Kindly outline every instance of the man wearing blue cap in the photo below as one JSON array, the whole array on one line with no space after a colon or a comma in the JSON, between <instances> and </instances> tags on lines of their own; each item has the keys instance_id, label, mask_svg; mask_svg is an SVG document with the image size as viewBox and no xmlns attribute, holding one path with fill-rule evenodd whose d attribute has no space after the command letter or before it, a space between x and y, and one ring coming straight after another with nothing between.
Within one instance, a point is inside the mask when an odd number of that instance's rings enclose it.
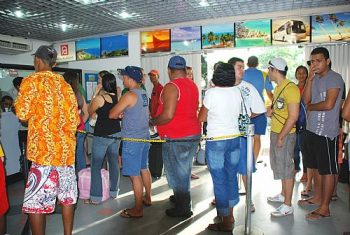
<instances>
[{"instance_id":1,"label":"man wearing blue cap","mask_svg":"<svg viewBox=\"0 0 350 235\"><path fill-rule=\"evenodd\" d=\"M151 119L150 124L157 126L158 132L162 139L171 140L163 144L162 154L168 182L169 186L174 190L175 207L170 209L166 210L166 214L171 217L188 217L192 216L191 206L190 185L190 180L193 157L199 142L201 128L197 116L199 93L196 85L186 74L186 62L184 58L179 56L173 56L168 63L168 74L171 81L165 85L161 95L158 109L156 113L155 118Z\"/></svg>"},{"instance_id":2,"label":"man wearing blue cap","mask_svg":"<svg viewBox=\"0 0 350 235\"><path fill-rule=\"evenodd\" d=\"M122 138L150 139L149 130L149 100L145 90L141 88L143 76L143 72L141 68L134 66L127 66L126 68L119 71L123 77L123 85L130 90L122 96L120 100L110 111L109 118L117 119L123 117L122 126ZM148 167L148 155L150 143L146 142L139 142L123 141L122 155L123 161L123 167L122 171L123 175L130 177L132 183L135 199L135 206L132 208L123 210L121 216L125 218L139 218L143 216L143 203L146 207L151 205L151 176ZM143 199L143 187L145 187L145 196Z\"/></svg>"}]
</instances>

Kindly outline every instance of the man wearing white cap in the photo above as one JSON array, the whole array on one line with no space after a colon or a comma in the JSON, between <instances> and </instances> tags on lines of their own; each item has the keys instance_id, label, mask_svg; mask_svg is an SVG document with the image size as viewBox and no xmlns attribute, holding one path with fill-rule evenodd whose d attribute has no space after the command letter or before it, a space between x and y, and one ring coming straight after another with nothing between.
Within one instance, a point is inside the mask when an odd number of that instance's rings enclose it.
<instances>
[{"instance_id":1,"label":"man wearing white cap","mask_svg":"<svg viewBox=\"0 0 350 235\"><path fill-rule=\"evenodd\" d=\"M297 86L292 82L286 78L286 76L288 69L286 61L281 58L273 58L268 65L268 77L277 84L277 86L274 91L274 98L271 106L271 110L268 111L268 116L271 116L270 152L270 163L273 171L274 179L282 181L282 192L272 197L268 197L268 201L273 202L284 203L279 207L275 211L271 212L271 216L277 217L281 217L293 214L294 210L291 204L294 182L295 173L294 172L293 153L296 141L295 126L299 113L300 93Z\"/></svg>"}]
</instances>

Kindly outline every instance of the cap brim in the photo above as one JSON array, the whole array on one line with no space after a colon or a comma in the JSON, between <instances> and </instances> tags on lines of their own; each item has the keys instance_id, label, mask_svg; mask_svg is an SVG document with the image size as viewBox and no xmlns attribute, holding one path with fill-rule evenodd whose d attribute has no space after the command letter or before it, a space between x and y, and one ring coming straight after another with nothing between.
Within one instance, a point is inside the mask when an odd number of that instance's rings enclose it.
<instances>
[{"instance_id":1,"label":"cap brim","mask_svg":"<svg viewBox=\"0 0 350 235\"><path fill-rule=\"evenodd\" d=\"M120 75L127 75L127 73L125 69L117 69L117 71L118 71Z\"/></svg>"}]
</instances>

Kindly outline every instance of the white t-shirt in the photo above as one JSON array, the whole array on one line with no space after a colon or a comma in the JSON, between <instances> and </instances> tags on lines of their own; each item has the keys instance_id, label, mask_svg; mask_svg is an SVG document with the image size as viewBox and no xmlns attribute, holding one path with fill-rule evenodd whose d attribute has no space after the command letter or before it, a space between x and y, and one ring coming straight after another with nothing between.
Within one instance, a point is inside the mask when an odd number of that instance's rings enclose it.
<instances>
[{"instance_id":1,"label":"white t-shirt","mask_svg":"<svg viewBox=\"0 0 350 235\"><path fill-rule=\"evenodd\" d=\"M207 90L203 102L204 106L208 109L207 126L207 137L217 137L229 135L239 134L238 121L239 113L240 115L241 106L240 106L242 98L241 97L240 90L236 87L214 87Z\"/></svg>"},{"instance_id":2,"label":"white t-shirt","mask_svg":"<svg viewBox=\"0 0 350 235\"><path fill-rule=\"evenodd\" d=\"M263 101L259 93L255 87L251 84L245 81L241 81L241 83L236 86L240 89L244 100L248 115L250 116L252 112L253 113L257 114L261 114L266 112L266 109Z\"/></svg>"}]
</instances>

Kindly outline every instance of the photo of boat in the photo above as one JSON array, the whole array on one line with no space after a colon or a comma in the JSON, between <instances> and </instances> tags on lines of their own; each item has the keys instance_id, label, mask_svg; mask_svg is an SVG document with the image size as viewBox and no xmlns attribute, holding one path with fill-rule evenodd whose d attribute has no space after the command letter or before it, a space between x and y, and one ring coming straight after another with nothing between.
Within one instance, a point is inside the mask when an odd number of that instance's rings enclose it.
<instances>
[{"instance_id":1,"label":"photo of boat","mask_svg":"<svg viewBox=\"0 0 350 235\"><path fill-rule=\"evenodd\" d=\"M161 52L169 52L170 50L170 29L165 29L167 30L149 31L141 32L141 53L143 54Z\"/></svg>"}]
</instances>

